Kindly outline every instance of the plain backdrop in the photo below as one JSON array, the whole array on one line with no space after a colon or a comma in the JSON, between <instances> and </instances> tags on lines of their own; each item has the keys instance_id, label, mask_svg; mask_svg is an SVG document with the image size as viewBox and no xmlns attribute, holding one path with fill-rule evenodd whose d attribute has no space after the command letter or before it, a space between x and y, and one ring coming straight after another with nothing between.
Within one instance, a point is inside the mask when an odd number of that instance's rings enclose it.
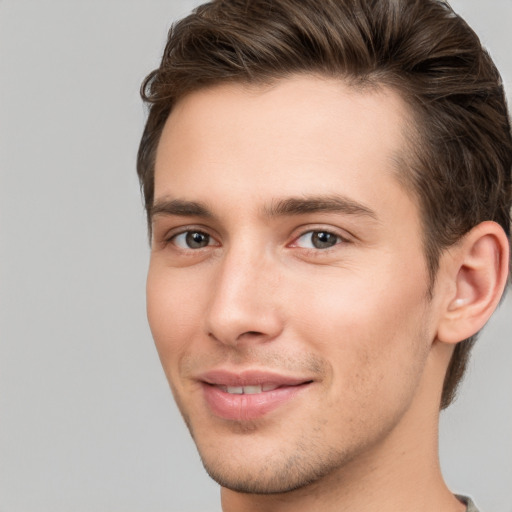
<instances>
[{"instance_id":1,"label":"plain backdrop","mask_svg":"<svg viewBox=\"0 0 512 512\"><path fill-rule=\"evenodd\" d=\"M169 25L199 2L180 0L0 0L0 508L0 512L183 512L220 510L218 487L205 475L194 447L174 405L146 324L144 290L148 251L143 210L135 173L135 154L146 114L137 93L143 77L158 64ZM457 403L442 415L441 427L441 455L446 477L453 490L473 495L483 512L512 512L512 302L509 295L477 344L468 375ZM452 3L476 29L501 70L510 96L512 92L512 0L459 0Z\"/></svg>"}]
</instances>

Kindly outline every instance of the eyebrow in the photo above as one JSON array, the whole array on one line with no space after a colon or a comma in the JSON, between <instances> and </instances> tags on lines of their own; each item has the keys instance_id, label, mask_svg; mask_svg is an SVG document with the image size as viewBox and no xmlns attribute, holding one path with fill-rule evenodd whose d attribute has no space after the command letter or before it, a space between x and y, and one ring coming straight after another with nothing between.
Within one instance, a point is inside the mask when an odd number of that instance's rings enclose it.
<instances>
[{"instance_id":1,"label":"eyebrow","mask_svg":"<svg viewBox=\"0 0 512 512\"><path fill-rule=\"evenodd\" d=\"M265 208L265 215L269 217L302 215L312 213L323 213L334 212L367 217L377 220L377 215L373 210L366 206L349 198L338 195L332 195L330 196L322 196L290 198L273 201L269 207Z\"/></svg>"},{"instance_id":2,"label":"eyebrow","mask_svg":"<svg viewBox=\"0 0 512 512\"><path fill-rule=\"evenodd\" d=\"M163 199L155 202L150 210L150 217L152 218L159 215L192 216L208 218L214 217L213 216L206 206L198 202L181 200L177 199L172 200L168 199Z\"/></svg>"},{"instance_id":3,"label":"eyebrow","mask_svg":"<svg viewBox=\"0 0 512 512\"><path fill-rule=\"evenodd\" d=\"M338 195L332 195L328 196L296 197L274 200L262 210L265 216L271 218L285 216L295 216L313 213L327 213L331 212L368 217L377 220L377 215L373 210L366 206L349 198ZM192 216L212 219L214 216L205 204L199 202L176 199L164 199L155 202L150 211L151 218L161 215L188 216Z\"/></svg>"}]
</instances>

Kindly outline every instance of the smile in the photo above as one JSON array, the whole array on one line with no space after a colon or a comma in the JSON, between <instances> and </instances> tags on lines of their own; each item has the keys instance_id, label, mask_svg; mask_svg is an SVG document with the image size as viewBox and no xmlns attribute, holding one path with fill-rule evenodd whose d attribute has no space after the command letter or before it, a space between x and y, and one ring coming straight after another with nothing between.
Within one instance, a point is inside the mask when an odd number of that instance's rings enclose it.
<instances>
[{"instance_id":1,"label":"smile","mask_svg":"<svg viewBox=\"0 0 512 512\"><path fill-rule=\"evenodd\" d=\"M308 389L314 382L309 379L283 376L261 372L248 372L237 374L221 371L214 371L201 376L201 384L206 405L210 413L219 418L240 422L253 420L263 417L271 412L288 404L297 396Z\"/></svg>"},{"instance_id":2,"label":"smile","mask_svg":"<svg viewBox=\"0 0 512 512\"><path fill-rule=\"evenodd\" d=\"M264 392L272 391L280 386L279 385L269 384L259 385L235 386L219 386L219 389L230 394L256 394Z\"/></svg>"}]
</instances>

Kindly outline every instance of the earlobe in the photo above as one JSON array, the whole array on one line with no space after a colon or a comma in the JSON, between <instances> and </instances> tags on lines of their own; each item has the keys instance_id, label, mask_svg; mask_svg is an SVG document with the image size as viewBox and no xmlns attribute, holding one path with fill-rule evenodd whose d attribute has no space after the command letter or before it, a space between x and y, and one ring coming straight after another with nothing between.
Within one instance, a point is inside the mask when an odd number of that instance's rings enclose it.
<instances>
[{"instance_id":1,"label":"earlobe","mask_svg":"<svg viewBox=\"0 0 512 512\"><path fill-rule=\"evenodd\" d=\"M485 324L497 306L502 295L507 281L509 268L509 244L506 234L496 222L486 221L473 228L461 241L457 247L451 254L453 269L451 276L454 282L453 291L447 300L438 329L438 340L447 343L457 343L477 333Z\"/></svg>"}]
</instances>

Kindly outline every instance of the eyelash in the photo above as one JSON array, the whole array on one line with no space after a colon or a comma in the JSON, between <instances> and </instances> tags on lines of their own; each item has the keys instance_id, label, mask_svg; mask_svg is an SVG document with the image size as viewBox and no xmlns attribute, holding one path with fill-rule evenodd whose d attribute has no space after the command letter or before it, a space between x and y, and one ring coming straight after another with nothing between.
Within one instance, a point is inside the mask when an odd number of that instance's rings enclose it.
<instances>
[{"instance_id":1,"label":"eyelash","mask_svg":"<svg viewBox=\"0 0 512 512\"><path fill-rule=\"evenodd\" d=\"M294 240L289 246L292 247L300 247L298 242L305 237L309 237L311 247L302 247L303 249L313 252L326 252L343 243L349 242L348 240L332 230L319 228L321 229L310 229L303 232L298 236ZM315 247L314 235L317 235L316 242L329 244L330 241L335 242L331 245L327 245L323 247ZM327 241L323 241L319 238L322 236L329 238L334 238L334 240Z\"/></svg>"},{"instance_id":2,"label":"eyelash","mask_svg":"<svg viewBox=\"0 0 512 512\"><path fill-rule=\"evenodd\" d=\"M215 238L206 231L201 229L187 228L189 229L182 229L181 231L173 233L166 237L164 241L165 245L172 244L176 246L179 250L186 251L196 251L203 248L221 245L217 243L210 243L211 241L215 241ZM189 235L200 235L208 238L208 244L202 247L183 247L177 244L176 241L180 236L185 236L185 243L187 243L187 239Z\"/></svg>"},{"instance_id":3,"label":"eyelash","mask_svg":"<svg viewBox=\"0 0 512 512\"><path fill-rule=\"evenodd\" d=\"M293 241L287 245L287 247L298 248L311 253L324 253L329 252L341 244L350 243L350 240L331 229L323 229L320 227L313 229L309 229L301 232L293 238ZM173 244L178 250L195 252L210 247L217 247L220 245L216 240L216 238L203 229L195 229L191 227L187 227L166 237L164 241L164 245ZM334 237L334 244L323 247L315 247L312 238L316 233L318 242L319 240L318 235L327 235L327 238ZM208 243L200 247L190 247L190 241L189 236L193 236L198 235L208 238ZM308 235L310 238L310 247L300 246L299 241ZM175 242L180 238L179 237L186 237L182 246ZM329 244L329 239L325 243Z\"/></svg>"}]
</instances>

